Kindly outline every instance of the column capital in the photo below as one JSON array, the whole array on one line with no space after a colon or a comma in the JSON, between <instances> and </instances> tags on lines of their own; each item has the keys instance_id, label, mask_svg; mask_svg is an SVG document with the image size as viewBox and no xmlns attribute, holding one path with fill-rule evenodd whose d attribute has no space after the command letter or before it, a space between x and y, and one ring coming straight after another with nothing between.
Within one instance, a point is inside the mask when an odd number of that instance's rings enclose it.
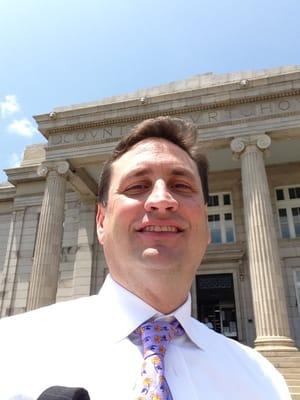
<instances>
[{"instance_id":1,"label":"column capital","mask_svg":"<svg viewBox=\"0 0 300 400\"><path fill-rule=\"evenodd\" d=\"M63 176L67 176L67 175L70 170L70 166L68 162L66 161L59 161L57 162L44 162L39 165L37 169L37 174L42 177L46 177L50 171L54 171L58 174Z\"/></svg>"},{"instance_id":2,"label":"column capital","mask_svg":"<svg viewBox=\"0 0 300 400\"><path fill-rule=\"evenodd\" d=\"M271 139L268 135L264 134L259 134L261 135L257 135L242 137L238 137L232 140L230 144L231 149L235 156L239 157L246 149L248 146L255 147L260 150L264 152L265 151L270 147L271 143Z\"/></svg>"}]
</instances>

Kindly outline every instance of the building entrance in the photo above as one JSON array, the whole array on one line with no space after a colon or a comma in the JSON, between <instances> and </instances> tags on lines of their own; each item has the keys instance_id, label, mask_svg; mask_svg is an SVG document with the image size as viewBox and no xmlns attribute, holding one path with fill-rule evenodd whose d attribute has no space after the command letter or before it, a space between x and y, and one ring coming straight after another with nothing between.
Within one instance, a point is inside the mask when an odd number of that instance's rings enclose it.
<instances>
[{"instance_id":1,"label":"building entrance","mask_svg":"<svg viewBox=\"0 0 300 400\"><path fill-rule=\"evenodd\" d=\"M236 315L236 308L234 294L233 277L231 273L226 274L197 275L196 279L197 301L198 319L202 322L206 323L208 327L233 339L238 339Z\"/></svg>"}]
</instances>

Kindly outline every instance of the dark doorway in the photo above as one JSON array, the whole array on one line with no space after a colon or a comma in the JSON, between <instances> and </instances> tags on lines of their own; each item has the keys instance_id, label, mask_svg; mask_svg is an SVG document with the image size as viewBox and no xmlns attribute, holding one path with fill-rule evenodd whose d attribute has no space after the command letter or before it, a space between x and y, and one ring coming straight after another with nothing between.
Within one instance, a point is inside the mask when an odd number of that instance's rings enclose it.
<instances>
[{"instance_id":1,"label":"dark doorway","mask_svg":"<svg viewBox=\"0 0 300 400\"><path fill-rule=\"evenodd\" d=\"M199 275L196 277L197 299L198 319L209 327L216 331L234 339L238 339L236 316L236 310L234 294L233 278L231 273L227 274L219 274Z\"/></svg>"}]
</instances>

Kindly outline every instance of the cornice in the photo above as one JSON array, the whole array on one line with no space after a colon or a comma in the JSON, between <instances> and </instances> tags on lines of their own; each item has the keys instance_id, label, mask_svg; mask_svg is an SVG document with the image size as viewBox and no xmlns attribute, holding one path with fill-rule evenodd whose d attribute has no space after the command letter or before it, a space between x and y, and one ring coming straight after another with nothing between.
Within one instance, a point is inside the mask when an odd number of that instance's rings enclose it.
<instances>
[{"instance_id":1,"label":"cornice","mask_svg":"<svg viewBox=\"0 0 300 400\"><path fill-rule=\"evenodd\" d=\"M1 187L0 188L0 202L2 201L6 201L13 200L16 194L16 187L12 186L11 187L5 186Z\"/></svg>"},{"instance_id":2,"label":"cornice","mask_svg":"<svg viewBox=\"0 0 300 400\"><path fill-rule=\"evenodd\" d=\"M245 254L244 248L243 244L238 242L232 245L219 245L211 244L208 248L204 256L202 264L208 264L217 262L229 262L231 261L236 262L240 261L244 258Z\"/></svg>"},{"instance_id":3,"label":"cornice","mask_svg":"<svg viewBox=\"0 0 300 400\"><path fill-rule=\"evenodd\" d=\"M81 123L69 124L68 126L56 127L43 130L47 135L85 129L91 128L95 128L113 125L136 123L145 119L152 118L159 116L176 116L188 113L200 111L215 110L233 106L279 99L285 97L292 97L300 95L300 89L291 89L269 94L250 96L245 96L240 98L216 101L210 103L184 106L176 108L172 108L164 110L148 111L127 116L122 116L109 118L105 118L101 120ZM209 127L223 125L224 123L218 124L210 124ZM245 118L242 122L246 122L249 120ZM285 113L288 115L293 115L293 113ZM264 118L256 118L260 120ZM255 119L251 118L252 122ZM282 116L283 113L279 114Z\"/></svg>"},{"instance_id":4,"label":"cornice","mask_svg":"<svg viewBox=\"0 0 300 400\"><path fill-rule=\"evenodd\" d=\"M83 103L67 106L55 107L53 112L70 116L82 109L86 113L93 113L100 110L124 108L124 104L131 106L144 104L155 102L163 103L165 101L169 101L176 97L176 99L190 99L194 97L205 97L222 93L228 95L229 92L238 91L244 92L245 88L250 95L252 90L267 87L283 84L292 84L300 78L300 65L293 65L265 70L251 71L240 71L231 73L217 74L211 72L192 76L182 80L170 82L157 86L139 89L135 91L103 98L96 101ZM282 90L278 87L277 91ZM294 87L290 85L289 89Z\"/></svg>"},{"instance_id":5,"label":"cornice","mask_svg":"<svg viewBox=\"0 0 300 400\"><path fill-rule=\"evenodd\" d=\"M30 181L35 181L42 180L42 179L37 173L37 169L39 165L40 164L32 164L32 165L24 167L19 167L7 169L4 170L6 174L8 177L8 181L12 184L14 185L18 183Z\"/></svg>"}]
</instances>

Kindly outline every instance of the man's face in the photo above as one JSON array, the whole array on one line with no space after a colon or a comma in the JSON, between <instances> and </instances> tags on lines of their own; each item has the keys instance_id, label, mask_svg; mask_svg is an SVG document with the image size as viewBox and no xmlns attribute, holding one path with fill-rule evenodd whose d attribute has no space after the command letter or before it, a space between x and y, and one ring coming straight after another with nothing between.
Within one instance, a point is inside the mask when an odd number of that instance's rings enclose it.
<instances>
[{"instance_id":1,"label":"man's face","mask_svg":"<svg viewBox=\"0 0 300 400\"><path fill-rule=\"evenodd\" d=\"M157 276L187 280L191 282L197 268L200 263L210 239L207 220L207 208L204 202L201 183L196 164L184 150L172 143L163 139L149 138L138 143L126 153L113 163L107 206L99 206L97 216L97 230L99 241L103 246L106 259L109 269L114 279L125 287L129 287L129 282L143 280Z\"/></svg>"}]
</instances>

